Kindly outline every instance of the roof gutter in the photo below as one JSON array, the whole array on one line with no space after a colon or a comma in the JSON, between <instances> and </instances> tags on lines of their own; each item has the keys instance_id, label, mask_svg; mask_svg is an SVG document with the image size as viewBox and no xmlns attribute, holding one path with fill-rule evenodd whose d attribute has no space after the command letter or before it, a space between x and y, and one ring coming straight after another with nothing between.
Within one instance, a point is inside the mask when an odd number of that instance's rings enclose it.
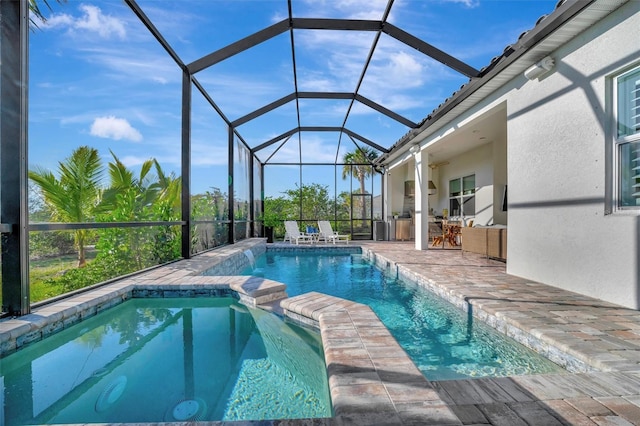
<instances>
[{"instance_id":1,"label":"roof gutter","mask_svg":"<svg viewBox=\"0 0 640 426\"><path fill-rule=\"evenodd\" d=\"M563 2L561 0L555 10L550 14L539 19L534 28L522 34L515 45L510 45L505 48L502 55L494 58L489 65L481 70L479 77L471 79L449 98L440 105L420 123L419 128L413 129L392 145L388 153L383 154L376 160L374 164L383 164L388 159L399 151L422 132L435 124L448 113L471 95L490 81L532 48L596 1L597 0L568 0Z\"/></svg>"}]
</instances>

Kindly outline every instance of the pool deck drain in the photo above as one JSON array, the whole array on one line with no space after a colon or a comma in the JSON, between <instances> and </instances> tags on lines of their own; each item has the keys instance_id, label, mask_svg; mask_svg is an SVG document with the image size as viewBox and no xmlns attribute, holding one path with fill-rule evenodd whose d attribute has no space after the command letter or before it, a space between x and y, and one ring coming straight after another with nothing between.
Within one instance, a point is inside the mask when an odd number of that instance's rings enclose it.
<instances>
[{"instance_id":1,"label":"pool deck drain","mask_svg":"<svg viewBox=\"0 0 640 426\"><path fill-rule=\"evenodd\" d=\"M476 255L450 250L414 251L412 242L364 242L360 244L366 256L392 273L417 282L460 307L470 307L472 315L577 372L571 373L429 382L419 371L370 309L362 305L314 292L283 300L283 287L275 281L234 276L201 276L197 274L215 264L219 265L241 252L263 244L261 240L245 240L233 246L224 247L187 260L174 263L38 308L23 318L0 320L0 343L2 352L9 352L134 296L171 297L179 294L200 296L234 291L245 301L287 314L294 318L317 325L321 329L335 418L326 419L285 420L236 423L248 425L469 425L483 424L504 425L640 425L640 312L508 275L503 264ZM234 424L230 422L206 422L210 425Z\"/></svg>"}]
</instances>

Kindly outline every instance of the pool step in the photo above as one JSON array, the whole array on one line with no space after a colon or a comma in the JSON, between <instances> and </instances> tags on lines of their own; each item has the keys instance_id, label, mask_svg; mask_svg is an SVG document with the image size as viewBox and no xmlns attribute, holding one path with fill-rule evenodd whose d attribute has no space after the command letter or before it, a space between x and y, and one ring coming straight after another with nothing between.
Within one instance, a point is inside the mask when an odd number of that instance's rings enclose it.
<instances>
[{"instance_id":1,"label":"pool step","mask_svg":"<svg viewBox=\"0 0 640 426\"><path fill-rule=\"evenodd\" d=\"M328 295L318 292L309 292L304 294L286 299L280 302L280 305L283 310L285 315L319 329L319 318L322 313L343 310L350 307L361 306L360 304L337 297Z\"/></svg>"},{"instance_id":2,"label":"pool step","mask_svg":"<svg viewBox=\"0 0 640 426\"><path fill-rule=\"evenodd\" d=\"M236 291L241 301L245 304L254 307L283 299L288 297L286 290L286 285L282 283L261 277L253 276L235 276L230 283L230 289Z\"/></svg>"},{"instance_id":3,"label":"pool step","mask_svg":"<svg viewBox=\"0 0 640 426\"><path fill-rule=\"evenodd\" d=\"M335 414L338 424L373 425L381 424L460 425L460 421L413 362L373 311L365 305L317 292L310 292L281 301L280 305L287 316L316 325L321 332L325 360L329 377L329 386Z\"/></svg>"}]
</instances>

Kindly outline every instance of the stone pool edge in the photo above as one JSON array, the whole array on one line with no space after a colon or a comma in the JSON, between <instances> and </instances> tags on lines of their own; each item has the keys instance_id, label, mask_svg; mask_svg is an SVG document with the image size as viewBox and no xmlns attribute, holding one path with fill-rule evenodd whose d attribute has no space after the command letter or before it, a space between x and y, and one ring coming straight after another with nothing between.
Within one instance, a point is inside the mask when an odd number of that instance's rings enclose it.
<instances>
[{"instance_id":1,"label":"stone pool edge","mask_svg":"<svg viewBox=\"0 0 640 426\"><path fill-rule=\"evenodd\" d=\"M468 296L427 277L413 271L409 268L367 248L362 247L363 256L379 268L402 280L421 286L440 298L452 304L464 312L473 316L508 337L550 360L572 373L584 373L602 371L616 371L604 365L598 365L598 360L590 358L580 351L573 350L570 346L559 341L550 333L541 330L535 334L529 332L519 324L518 318L502 314L498 311L483 308L480 303L471 303Z\"/></svg>"},{"instance_id":2,"label":"stone pool edge","mask_svg":"<svg viewBox=\"0 0 640 426\"><path fill-rule=\"evenodd\" d=\"M293 319L318 327L321 332L335 417L319 419L301 419L248 422L243 424L280 425L284 424L299 425L366 424L378 423L405 424L419 420L434 424L461 424L459 420L434 389L438 382L431 383L422 375L394 339L389 341L388 331L368 307L319 293L309 293L287 299L282 284L256 277L238 276L202 276L198 274L213 267L228 268L232 272L249 264L243 251L250 250L257 256L267 249L264 239L251 239L202 254L191 259L173 263L34 309L32 314L20 318L0 320L0 346L10 351L58 331L76 322L89 317L132 297L156 297L232 295L247 304L280 312ZM362 253L366 257L374 255L377 266L391 271L402 278L425 286L436 294L464 309L464 295L458 294L417 273L362 246ZM480 306L473 305L473 316L489 316L504 323L501 331L513 338L508 327L518 327L502 316L483 311ZM213 425L224 424L228 422L208 422Z\"/></svg>"},{"instance_id":3,"label":"stone pool edge","mask_svg":"<svg viewBox=\"0 0 640 426\"><path fill-rule=\"evenodd\" d=\"M16 318L0 319L0 356L5 356L130 299L138 297L234 297L247 305L277 312L299 322L316 327L321 333L333 412L333 418L292 419L252 422L206 422L212 425L233 423L271 425L388 424L398 424L427 419L436 424L460 424L459 420L369 307L361 304L318 293L310 293L288 299L285 284L259 277L230 275L207 276L200 273L215 268L219 271L230 273L248 266L247 249L257 256L266 250L265 239L252 239L228 246L97 287L33 309L31 314ZM334 251L333 246L315 248L326 251ZM361 250L352 246L349 250Z\"/></svg>"},{"instance_id":4,"label":"stone pool edge","mask_svg":"<svg viewBox=\"0 0 640 426\"><path fill-rule=\"evenodd\" d=\"M80 292L69 297L33 308L31 313L20 317L0 319L0 359L31 343L36 342L134 297L211 297L232 296L253 307L280 298L286 297L285 285L274 281L247 276L202 276L198 274L202 271L216 266L222 271L232 271L249 263L243 251L250 250L257 256L265 251L265 243L259 240L251 240L237 248L229 246L200 255L191 259L176 262L145 272Z\"/></svg>"}]
</instances>

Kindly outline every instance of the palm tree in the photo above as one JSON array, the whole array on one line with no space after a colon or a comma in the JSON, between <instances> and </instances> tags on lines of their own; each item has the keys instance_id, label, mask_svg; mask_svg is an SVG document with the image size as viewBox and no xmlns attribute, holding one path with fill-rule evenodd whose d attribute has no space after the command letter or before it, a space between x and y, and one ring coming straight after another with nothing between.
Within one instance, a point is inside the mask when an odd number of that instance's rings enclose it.
<instances>
[{"instance_id":1,"label":"palm tree","mask_svg":"<svg viewBox=\"0 0 640 426\"><path fill-rule=\"evenodd\" d=\"M378 153L373 148L365 147L359 147L352 152L348 152L344 154L343 159L344 164L342 174L342 178L345 179L350 175L358 179L360 183L360 193L365 193L365 182L367 177L371 176L372 172L372 162L378 157Z\"/></svg>"},{"instance_id":2,"label":"palm tree","mask_svg":"<svg viewBox=\"0 0 640 426\"><path fill-rule=\"evenodd\" d=\"M39 18L43 20L45 19L41 11L37 0L29 0L28 3L30 11L36 15ZM44 0L44 4L50 9L50 5L49 5L47 0Z\"/></svg>"},{"instance_id":3,"label":"palm tree","mask_svg":"<svg viewBox=\"0 0 640 426\"><path fill-rule=\"evenodd\" d=\"M159 185L149 174L154 164L154 160L150 159L142 163L138 178L111 150L110 152L114 160L108 164L108 172L110 180L110 186L104 191L100 208L100 213L106 213L111 220L120 221L135 221L148 220L151 213L151 207L157 199L160 190Z\"/></svg>"},{"instance_id":4,"label":"palm tree","mask_svg":"<svg viewBox=\"0 0 640 426\"><path fill-rule=\"evenodd\" d=\"M181 208L181 197L182 183L180 177L176 177L174 173L167 175L155 158L153 160L157 177L157 181L159 192L159 200L167 205L171 213L171 217L157 218L160 220L175 220L180 218Z\"/></svg>"},{"instance_id":5,"label":"palm tree","mask_svg":"<svg viewBox=\"0 0 640 426\"><path fill-rule=\"evenodd\" d=\"M157 160L153 159L156 171L158 188L158 198L154 205L154 209L156 220L166 221L179 220L181 216L181 199L182 183L180 177L176 177L174 173L165 174ZM153 254L154 258L160 263L175 259L181 255L181 231L174 226L164 226L156 232L154 237Z\"/></svg>"},{"instance_id":6,"label":"palm tree","mask_svg":"<svg viewBox=\"0 0 640 426\"><path fill-rule=\"evenodd\" d=\"M111 220L130 221L155 220L175 220L180 211L181 199L181 180L172 173L167 175L155 158L147 160L141 165L141 169L137 177L111 150L110 152L114 160L108 164L108 172L110 180L110 186L104 190L99 210L101 214L106 213ZM167 217L155 217L159 213L153 209L161 202L166 212ZM156 176L152 176L151 168L155 168Z\"/></svg>"},{"instance_id":7,"label":"palm tree","mask_svg":"<svg viewBox=\"0 0 640 426\"><path fill-rule=\"evenodd\" d=\"M59 162L58 171L59 179L50 171L40 167L36 167L28 173L29 177L40 189L45 203L51 212L52 220L64 222L74 222L78 223L90 221L94 218L95 209L100 199L100 183L103 170L97 149L81 146L72 152L71 156L63 162ZM85 249L88 230L78 229L74 231L74 242L78 252L78 268L86 265Z\"/></svg>"},{"instance_id":8,"label":"palm tree","mask_svg":"<svg viewBox=\"0 0 640 426\"><path fill-rule=\"evenodd\" d=\"M43 3L50 12L52 9L50 3L49 5L49 0L28 0L28 6L30 11L33 16L37 18L42 22L46 22L46 18L43 14L39 2ZM34 19L30 17L31 24L36 28L39 27ZM67 0L55 0L59 3L65 2Z\"/></svg>"},{"instance_id":9,"label":"palm tree","mask_svg":"<svg viewBox=\"0 0 640 426\"><path fill-rule=\"evenodd\" d=\"M180 210L181 180L172 174L167 175L155 159L150 159L142 163L138 176L124 164L112 151L113 161L108 163L109 187L104 190L101 203L98 210L102 214L98 217L103 221L139 222L159 220L168 221L179 219ZM149 265L151 261L161 261L174 260L177 241L175 227L168 226L151 230L146 228L124 229L113 229L101 232L100 239L100 251L112 253L121 261L126 261L137 269L141 269ZM156 177L151 171L155 167Z\"/></svg>"},{"instance_id":10,"label":"palm tree","mask_svg":"<svg viewBox=\"0 0 640 426\"><path fill-rule=\"evenodd\" d=\"M378 153L373 149L369 147L357 147L354 151L345 153L343 157L344 167L343 165L342 176L343 180L350 176L357 178L360 184L360 194L366 194L365 182L368 177L371 176L373 168L371 164L378 156ZM362 202L362 218L366 217L366 205Z\"/></svg>"}]
</instances>

